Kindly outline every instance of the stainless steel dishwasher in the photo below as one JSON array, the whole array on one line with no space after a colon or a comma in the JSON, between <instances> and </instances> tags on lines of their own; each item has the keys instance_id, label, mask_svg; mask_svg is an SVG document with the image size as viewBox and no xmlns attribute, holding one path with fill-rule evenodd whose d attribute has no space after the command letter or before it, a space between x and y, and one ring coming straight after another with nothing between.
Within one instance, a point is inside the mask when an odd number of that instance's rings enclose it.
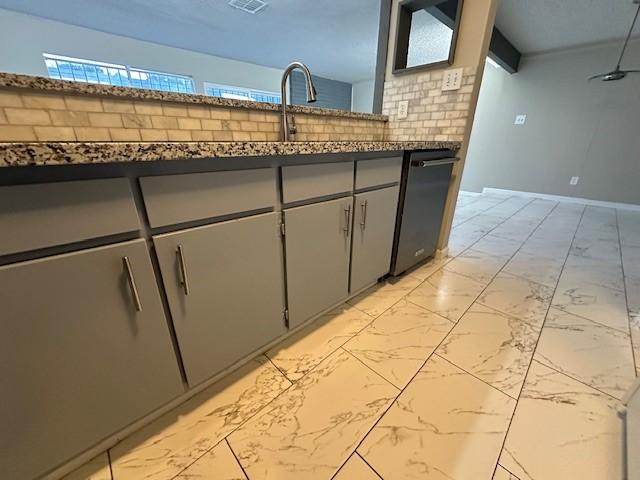
<instances>
[{"instance_id":1,"label":"stainless steel dishwasher","mask_svg":"<svg viewBox=\"0 0 640 480\"><path fill-rule=\"evenodd\" d=\"M391 275L398 275L435 254L454 163L458 160L452 150L433 150L435 151L415 152L405 155L403 166L391 268Z\"/></svg>"}]
</instances>

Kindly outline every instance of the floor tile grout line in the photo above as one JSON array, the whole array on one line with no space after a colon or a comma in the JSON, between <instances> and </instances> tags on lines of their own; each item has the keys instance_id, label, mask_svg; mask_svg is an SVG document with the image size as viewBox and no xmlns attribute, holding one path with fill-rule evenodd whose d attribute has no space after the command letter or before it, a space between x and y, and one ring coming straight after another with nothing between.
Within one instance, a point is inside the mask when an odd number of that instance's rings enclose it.
<instances>
[{"instance_id":1,"label":"floor tile grout line","mask_svg":"<svg viewBox=\"0 0 640 480\"><path fill-rule=\"evenodd\" d=\"M475 278L470 275L446 268L451 262L450 262L446 265L444 265L442 269L450 273L451 273L462 276L479 284L485 283L481 280L478 280L477 277ZM499 269L501 272L506 265L506 263L504 263ZM456 259L460 258L460 256L459 255ZM510 260L507 260L507 264L508 262ZM468 252L469 250L465 251Z\"/></svg>"},{"instance_id":2,"label":"floor tile grout line","mask_svg":"<svg viewBox=\"0 0 640 480\"><path fill-rule=\"evenodd\" d=\"M474 299L471 304L454 323L457 324L462 317L467 314L470 309L479 299L502 271L502 268L490 279L484 287ZM528 240L535 232L540 226L551 214L555 210L559 204L558 201L555 206L540 220L536 226L527 237L521 244L519 248L510 256L508 262L521 250L523 246Z\"/></svg>"},{"instance_id":3,"label":"floor tile grout line","mask_svg":"<svg viewBox=\"0 0 640 480\"><path fill-rule=\"evenodd\" d=\"M621 399L617 398L611 394L604 391L599 388L589 384L584 381L577 378L564 372L542 360L539 358L535 358L535 352L532 360L557 373L580 384L598 392L620 403Z\"/></svg>"},{"instance_id":4,"label":"floor tile grout line","mask_svg":"<svg viewBox=\"0 0 640 480\"><path fill-rule=\"evenodd\" d=\"M618 234L618 240L620 259L620 263L622 272L625 301L627 315L627 319L629 327L629 337L631 349L635 372L637 378L638 372L638 362L640 359L636 359L635 349L633 342L633 336L631 328L631 310L629 304L629 298L627 288L627 277L625 272L624 261L621 238L620 226L618 210L614 209L615 213L617 234Z\"/></svg>"},{"instance_id":5,"label":"floor tile grout line","mask_svg":"<svg viewBox=\"0 0 640 480\"><path fill-rule=\"evenodd\" d=\"M110 475L110 480L114 480L113 470L111 458L111 448L108 448L106 452L108 463Z\"/></svg>"},{"instance_id":6,"label":"floor tile grout line","mask_svg":"<svg viewBox=\"0 0 640 480\"><path fill-rule=\"evenodd\" d=\"M388 311L392 306L384 310L377 318L355 307L347 302L340 305L347 305L351 308L354 308L363 314L367 315L371 320L341 344L325 356L321 358L319 362L307 371L297 379L294 380L289 378L286 373L277 366L271 357L267 353L269 352L264 352L263 355L269 359L269 360L287 380L293 384L297 383L327 358L331 356L341 348L349 341L371 325L374 321ZM311 322L306 326L311 326L316 321L323 317L321 316ZM331 312L327 312L328 315Z\"/></svg>"},{"instance_id":7,"label":"floor tile grout line","mask_svg":"<svg viewBox=\"0 0 640 480\"><path fill-rule=\"evenodd\" d=\"M491 310L498 314L503 315L517 321L523 323L539 332L542 327L534 324L527 320L525 320L511 313L508 313L501 310L492 306L485 304L479 301L473 303L483 307Z\"/></svg>"},{"instance_id":8,"label":"floor tile grout line","mask_svg":"<svg viewBox=\"0 0 640 480\"><path fill-rule=\"evenodd\" d=\"M232 449L227 437L225 437L224 440L227 446L231 452L238 465L246 478L246 480L249 480L249 476L248 474L242 465L234 450Z\"/></svg>"},{"instance_id":9,"label":"floor tile grout line","mask_svg":"<svg viewBox=\"0 0 640 480\"><path fill-rule=\"evenodd\" d=\"M347 354L352 357L365 367L376 375L399 391L402 389L396 385L380 373L374 370L373 368L366 364L353 353L342 346L341 345L340 349Z\"/></svg>"},{"instance_id":10,"label":"floor tile grout line","mask_svg":"<svg viewBox=\"0 0 640 480\"><path fill-rule=\"evenodd\" d=\"M497 466L499 466L504 470L511 476L515 478L516 480L520 480L520 478L509 470L510 469L505 468L503 465L498 462L496 469L497 471ZM495 476L495 472L494 470L494 474Z\"/></svg>"},{"instance_id":11,"label":"floor tile grout line","mask_svg":"<svg viewBox=\"0 0 640 480\"><path fill-rule=\"evenodd\" d=\"M603 323L586 317L582 315L571 312L566 311L559 307L555 305L551 305L551 307L564 313L570 315L574 316L582 320L590 322L595 324L599 326L607 328L630 337L630 332L627 332L615 327L610 326Z\"/></svg>"},{"instance_id":12,"label":"floor tile grout line","mask_svg":"<svg viewBox=\"0 0 640 480\"><path fill-rule=\"evenodd\" d=\"M364 463L381 479L379 480L384 480L381 474L361 455L356 451L353 453L358 456Z\"/></svg>"},{"instance_id":13,"label":"floor tile grout line","mask_svg":"<svg viewBox=\"0 0 640 480\"><path fill-rule=\"evenodd\" d=\"M544 318L539 331L537 340L533 350L533 354L524 375L524 380L517 397L516 401L516 405L512 414L501 445L497 463L494 469L494 475L505 447L512 423L516 415L522 394L525 387L527 378L534 360L533 359L536 353L547 317L561 277L575 239L586 210L586 205L582 210L579 221L576 226L571 244L567 253L565 256L565 260L552 295Z\"/></svg>"},{"instance_id":14,"label":"floor tile grout line","mask_svg":"<svg viewBox=\"0 0 640 480\"><path fill-rule=\"evenodd\" d=\"M425 312L435 316L452 324L452 329L458 323L444 316L439 313L432 311L425 307L416 303L410 299L406 298L405 300L413 306L425 311Z\"/></svg>"},{"instance_id":15,"label":"floor tile grout line","mask_svg":"<svg viewBox=\"0 0 640 480\"><path fill-rule=\"evenodd\" d=\"M512 254L507 263L519 252L529 239L555 210L561 204L557 201L553 208L549 210L545 216L538 222L535 228L531 231L527 237L521 244L519 248ZM462 318L470 311L474 304L479 303L480 305L487 306L478 301L478 300L488 288L495 279L502 271L504 267L503 266L492 278L469 306L458 319L455 323L457 325ZM516 408L517 406L518 399L514 399L512 396L505 393L481 379L463 369L440 355L436 353L440 346L439 344L433 354L435 354L439 357L444 359L470 375L511 398L516 400ZM455 325L446 336L441 344L449 337L455 328ZM531 363L535 354L535 348L538 346L536 341L536 347L534 347L529 366ZM542 325L538 333L538 342L542 329ZM554 295L550 295L549 303L550 305ZM505 313L492 307L488 307L501 313ZM515 408L514 407L514 412L511 417L511 421L515 413ZM512 318L517 318L512 315L506 314ZM521 391L524 385L524 380L520 390ZM532 325L525 321L530 327ZM526 379L526 372L524 377ZM508 427L507 432L508 434ZM494 472L495 474L495 467Z\"/></svg>"},{"instance_id":16,"label":"floor tile grout line","mask_svg":"<svg viewBox=\"0 0 640 480\"><path fill-rule=\"evenodd\" d=\"M290 383L290 385L268 402L255 413L247 418L226 434L223 438L210 448L205 451L192 462L187 465L169 480L174 480L194 464L201 459L223 441L225 441L230 436L245 425L251 420L267 409L270 405L282 395L292 388L295 384L286 378ZM229 443L230 449L233 451Z\"/></svg>"},{"instance_id":17,"label":"floor tile grout line","mask_svg":"<svg viewBox=\"0 0 640 480\"><path fill-rule=\"evenodd\" d=\"M175 480L179 478L183 473L209 453L219 445L226 440L226 436L220 440L213 445L200 455L192 462L183 468L177 473L174 476L170 477L170 480Z\"/></svg>"},{"instance_id":18,"label":"floor tile grout line","mask_svg":"<svg viewBox=\"0 0 640 480\"><path fill-rule=\"evenodd\" d=\"M467 219L459 223L454 226L452 224L452 230L468 222L479 215L487 213L490 210L498 206L503 204L509 200L513 198L520 198L519 196L513 195L506 198L502 201L495 204L491 206L486 209L479 212L473 215ZM532 202L533 200L532 198L525 206ZM454 217L455 215L455 210L454 212Z\"/></svg>"},{"instance_id":19,"label":"floor tile grout line","mask_svg":"<svg viewBox=\"0 0 640 480\"><path fill-rule=\"evenodd\" d=\"M251 420L259 415L269 407L272 403L298 383L301 379L309 374L313 371L328 358L335 354L340 349L353 356L350 352L346 351L343 347L346 343L361 332L403 299L403 297L386 309L364 326L350 338L333 350L314 366L295 381L290 380L287 376L276 367L277 370L283 375L285 379L289 381L290 385L256 412L256 413L247 418L240 424L225 436L224 440ZM182 473L188 468L200 459L221 442L219 442L209 449L190 464L179 472L172 480ZM378 375L397 389L395 385L387 380L375 371L373 372ZM270 363L275 365L271 358L265 353L261 354L269 359ZM369 317L373 317L371 315L367 314ZM410 291L413 291L416 287Z\"/></svg>"},{"instance_id":20,"label":"floor tile grout line","mask_svg":"<svg viewBox=\"0 0 640 480\"><path fill-rule=\"evenodd\" d=\"M412 382L422 370L431 357L434 355L437 350L451 333L451 330L441 341L434 349L430 355L429 354L420 367L417 371L411 378L407 384L401 389L399 391L395 398L385 410L386 411L382 412L376 421L363 437L361 441L355 446L354 453L358 454L367 464L366 459L361 455L357 451L363 442L379 422L396 402L399 397L401 396L404 391ZM510 219L515 215L523 210L528 205L533 202L533 200L524 205L510 216L506 218L500 223L498 224L473 243L458 254L453 257L458 257L476 243L486 236L491 233L494 229L503 224ZM544 222L558 206L560 203L559 201L538 223L526 239L522 241L520 246L513 255L512 254L507 262L519 252L522 247L526 242ZM411 290L403 295L399 300L378 315L375 319L382 317L385 313L402 300L407 298L411 293L426 281L426 280L439 271L447 264L445 263L439 268L434 272L423 280L421 280L419 284ZM392 385L395 386L392 382L390 382L385 378L381 375L362 362L344 347L350 339L338 348L342 348L346 352L347 352L359 361L368 368L379 376L384 379ZM498 272L489 282L483 291L484 292L488 286L495 278L500 272ZM442 316L425 308L421 307L425 310L440 317ZM363 330L369 326L370 324L367 325L355 335L350 338L353 338L359 334ZM506 394L498 389L495 389L504 395L505 395L512 399L514 398ZM439 358L443 358L441 356L436 354ZM457 322L453 322L454 324L454 328ZM450 318L446 320L451 322ZM344 466L345 461L340 468ZM413 304L413 302L410 302L408 299L406 300ZM496 388L488 384L492 388ZM468 308L463 315L468 311ZM516 408L517 406L517 399L516 401ZM535 347L534 349L534 355L535 353ZM444 360L452 363L445 359ZM481 292L479 296L483 293ZM472 375L475 379L476 377ZM477 379L481 381L483 380ZM511 418L513 418L513 414ZM501 447L501 451L503 447ZM508 427L507 432L508 434ZM525 376L526 379L526 373ZM515 407L514 410L515 413ZM505 436L506 439L506 433Z\"/></svg>"},{"instance_id":21,"label":"floor tile grout line","mask_svg":"<svg viewBox=\"0 0 640 480\"><path fill-rule=\"evenodd\" d=\"M473 373L458 365L454 362L436 351L434 351L433 354L434 355L450 364L461 371L479 381L485 385L516 402L517 402L517 399L511 395L503 391L499 388L495 386L480 378ZM515 404L514 407L515 410Z\"/></svg>"},{"instance_id":22,"label":"floor tile grout line","mask_svg":"<svg viewBox=\"0 0 640 480\"><path fill-rule=\"evenodd\" d=\"M273 366L281 375L291 383L293 384L295 382L291 379L290 379L282 369L276 365L272 358L266 353L268 352L264 352L263 354Z\"/></svg>"},{"instance_id":23,"label":"floor tile grout line","mask_svg":"<svg viewBox=\"0 0 640 480\"><path fill-rule=\"evenodd\" d=\"M542 218L532 230L530 234L523 240L518 248L511 256L507 262L507 264L513 259L526 243L534 234L547 219L558 207L561 202L556 202L553 208L549 210L546 215ZM502 271L502 269L494 275L494 276L485 287L479 294L472 303L459 318L458 321L466 315L467 313L483 294L489 286ZM518 399L516 399L516 404L505 433L505 434L498 458L499 461L500 456L509 431L510 426L515 414L519 400L520 395L524 386L524 381L523 384L518 395ZM529 362L529 366L526 373L524 377L526 382L526 377L531 364L532 360ZM535 354L535 350L537 347L537 341L533 351L532 359ZM541 326L538 336L538 342L541 334L542 328ZM494 475L497 468L498 462L496 462L496 466L494 468ZM510 219L517 213L523 210L521 209L509 218ZM491 232L487 232L482 238L483 238ZM551 303L553 296L552 294L549 304ZM576 232L579 225L579 222L576 228ZM448 334L443 341L449 336ZM584 215L584 209L582 213ZM476 241L474 244L478 242ZM574 234L575 237L575 231Z\"/></svg>"},{"instance_id":24,"label":"floor tile grout line","mask_svg":"<svg viewBox=\"0 0 640 480\"><path fill-rule=\"evenodd\" d=\"M362 445L363 442L378 424L380 421L398 400L404 392L413 381L420 373L426 364L440 346L443 343L447 336L445 336L438 344L422 363L419 368L416 372L409 380L405 386L400 390L398 394L395 398L385 410L380 414L378 418L373 424L369 430L365 433L360 441L355 447L353 451L362 457L366 461L365 457L358 452L358 448Z\"/></svg>"},{"instance_id":25,"label":"floor tile grout line","mask_svg":"<svg viewBox=\"0 0 640 480\"><path fill-rule=\"evenodd\" d=\"M518 251L522 246L530 237L530 235L522 241L498 236L491 233L496 229L504 224L520 213L533 203L535 199L531 199L533 200L524 205L514 212L514 213L507 217L501 222L497 224L475 241L471 244L462 250L457 256L459 256L463 254L487 236L490 235L495 236L502 240L507 240L515 242L521 244ZM544 221L555 209L561 202L557 202L556 206L550 210L547 214L546 213L541 221ZM533 229L533 233L539 227L540 223Z\"/></svg>"},{"instance_id":26,"label":"floor tile grout line","mask_svg":"<svg viewBox=\"0 0 640 480\"><path fill-rule=\"evenodd\" d=\"M371 427L365 434L360 441L356 446L354 450L357 453L358 448L362 445L363 442L378 424L380 421L388 412L398 400L409 386L419 374L427 363L432 357L435 353L450 335L457 322L451 322L454 323L454 327L450 330L448 334L444 336L442 340L438 343L429 355L428 355L414 375L410 378L408 383L401 389L398 394L395 398L389 405L380 415L376 421L375 421ZM555 209L559 205L559 201L540 221L536 227L531 233L530 235L532 235L546 219ZM410 292L406 294L403 298L405 298L429 278L431 277L431 275L428 277ZM525 205L511 216L504 220L506 221L511 218L517 213L521 211L527 205ZM479 297L498 274L498 272L487 285L476 299ZM426 308L424 309L439 316L440 315ZM468 312L470 307L466 309L462 316ZM522 246L526 241L524 241L516 252L517 253ZM506 431L508 434L508 427ZM475 303L475 299L472 304ZM516 402L516 408L517 406L517 400ZM410 300L406 299L411 303ZM530 237L530 236L526 238L528 239ZM512 414L511 421L513 417ZM361 457L364 459L364 456ZM485 234L483 237L487 235ZM450 321L450 319L446 319ZM514 411L515 413L515 406ZM535 354L535 348L534 351ZM506 439L506 433L505 436ZM495 473L495 467L494 470ZM476 243L478 242L473 242ZM503 393L505 392L500 392Z\"/></svg>"},{"instance_id":27,"label":"floor tile grout line","mask_svg":"<svg viewBox=\"0 0 640 480\"><path fill-rule=\"evenodd\" d=\"M346 304L364 314L365 314L370 317L374 320L379 317L377 317L361 309L356 306L349 304L347 300Z\"/></svg>"},{"instance_id":28,"label":"floor tile grout line","mask_svg":"<svg viewBox=\"0 0 640 480\"><path fill-rule=\"evenodd\" d=\"M476 244L487 236L491 234L491 232L500 226L508 221L523 210L535 200L533 198L531 201L524 205L502 221L496 225L480 237L470 245L466 247L457 254L453 256L452 260L459 257L465 253L469 250ZM449 262L447 262L435 271L425 278L422 282L423 283L433 276L438 272L444 268ZM524 244L526 240L520 243L521 245L516 252L520 250L520 249ZM513 258L513 254L507 262L507 263ZM545 218L552 212L550 212L545 216ZM552 211L556 208L554 207L551 211Z\"/></svg>"},{"instance_id":29,"label":"floor tile grout line","mask_svg":"<svg viewBox=\"0 0 640 480\"><path fill-rule=\"evenodd\" d=\"M461 222L452 227L452 231L453 230L472 221L481 215L492 215L491 210L502 205L506 203L510 200L514 198L518 198L519 197L512 196L498 203L491 206L484 210L478 212ZM525 203L521 208L523 208L531 202L530 200L529 202ZM499 218L500 218L500 215L494 215Z\"/></svg>"},{"instance_id":30,"label":"floor tile grout line","mask_svg":"<svg viewBox=\"0 0 640 480\"><path fill-rule=\"evenodd\" d=\"M339 346L329 354L322 359L318 364L313 367L297 380L294 382L285 377L291 384L261 408L253 415L249 417L226 435L223 439L228 443L229 447L236 457L228 439L230 436L254 418L258 417L261 414L274 402L297 384L301 379L309 374L317 368L320 364L324 363L327 359L335 354L339 350L343 351L354 358L359 361L355 356L342 347L344 344ZM173 480L219 444L222 440L221 440L197 459L170 480ZM398 390L399 390L396 386L381 375L365 365L368 368L383 380ZM392 405L397 397L397 394L391 402ZM346 461L339 467L338 471L346 462ZM368 323L363 329L367 327Z\"/></svg>"},{"instance_id":31,"label":"floor tile grout line","mask_svg":"<svg viewBox=\"0 0 640 480\"><path fill-rule=\"evenodd\" d=\"M517 195L508 195L501 198L480 195L473 201L461 206L460 208L464 208L468 207L473 206L477 207L478 204L484 201L486 203L494 203L486 208L475 213L472 217L482 213L489 209L493 208L495 206L499 205L516 196ZM495 203L492 202L495 200ZM454 214L455 217L455 211Z\"/></svg>"},{"instance_id":32,"label":"floor tile grout line","mask_svg":"<svg viewBox=\"0 0 640 480\"><path fill-rule=\"evenodd\" d=\"M179 471L175 476L171 477L171 480L175 479L195 463L206 455L224 440L228 442L230 450L235 454L228 441L228 437L242 427L251 420L259 415L269 407L272 403L298 383L301 379L311 372L325 360L331 356L337 351L342 348L342 344L332 351L303 375L298 379L294 381L288 378L286 374L281 370L265 352L255 357L256 359L263 355L290 384L290 385L268 402L254 414L248 417L237 426L225 435L224 438L208 449L199 456L192 462ZM363 329L368 327L377 317L375 317L353 336L361 332ZM387 309L378 316L382 315L389 309ZM366 314L359 309L356 310ZM372 317L369 313L367 316Z\"/></svg>"}]
</instances>

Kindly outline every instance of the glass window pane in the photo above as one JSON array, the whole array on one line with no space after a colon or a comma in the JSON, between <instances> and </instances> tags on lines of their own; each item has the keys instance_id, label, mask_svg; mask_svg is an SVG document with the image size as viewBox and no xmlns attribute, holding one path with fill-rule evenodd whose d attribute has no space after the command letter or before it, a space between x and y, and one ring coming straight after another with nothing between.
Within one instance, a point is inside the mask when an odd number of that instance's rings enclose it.
<instances>
[{"instance_id":1,"label":"glass window pane","mask_svg":"<svg viewBox=\"0 0 640 480\"><path fill-rule=\"evenodd\" d=\"M134 69L129 70L124 66L103 63L80 59L73 59L46 54L44 54L45 63L50 78L60 79L120 86L151 89L185 93L191 93L195 91L192 79L188 76Z\"/></svg>"}]
</instances>

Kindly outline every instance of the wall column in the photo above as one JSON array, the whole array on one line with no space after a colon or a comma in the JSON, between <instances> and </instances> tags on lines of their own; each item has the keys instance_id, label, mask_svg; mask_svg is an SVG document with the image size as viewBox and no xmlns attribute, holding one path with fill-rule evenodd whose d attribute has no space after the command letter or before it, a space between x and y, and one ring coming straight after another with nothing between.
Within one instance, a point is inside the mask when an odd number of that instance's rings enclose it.
<instances>
[{"instance_id":1,"label":"wall column","mask_svg":"<svg viewBox=\"0 0 640 480\"><path fill-rule=\"evenodd\" d=\"M441 87L443 72L446 68L420 71L397 75L393 75L393 55L395 46L396 24L399 0L393 0L387 57L382 113L389 116L387 140L414 140L459 141L463 143L459 153L460 161L454 166L453 179L448 196L438 248L442 249L447 247L454 212L465 162L480 86L493 28L498 0L465 0L463 7L453 66L447 68L463 68L462 89L443 93ZM409 105L407 119L397 119L398 102L408 99Z\"/></svg>"}]
</instances>

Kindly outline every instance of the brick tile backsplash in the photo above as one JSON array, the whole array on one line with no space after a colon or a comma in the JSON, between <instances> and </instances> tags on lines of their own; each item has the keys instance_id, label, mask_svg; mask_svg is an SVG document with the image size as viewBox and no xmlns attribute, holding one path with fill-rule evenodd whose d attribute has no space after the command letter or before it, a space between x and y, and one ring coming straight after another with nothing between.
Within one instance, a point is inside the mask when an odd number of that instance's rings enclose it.
<instances>
[{"instance_id":1,"label":"brick tile backsplash","mask_svg":"<svg viewBox=\"0 0 640 480\"><path fill-rule=\"evenodd\" d=\"M280 115L278 111L255 111L228 107L205 105L187 105L179 103L96 97L45 92L4 89L0 91L0 142L19 141L275 141L279 139ZM475 72L474 68L464 68L462 88L451 92L441 91L443 71L420 72L392 77L384 84L383 111L389 121L328 116L299 113L295 115L296 139L304 141L380 141L384 140L399 141L441 140L462 141L470 114ZM399 101L408 101L408 117L400 120L397 115Z\"/></svg>"},{"instance_id":2,"label":"brick tile backsplash","mask_svg":"<svg viewBox=\"0 0 640 480\"><path fill-rule=\"evenodd\" d=\"M471 99L475 77L475 68L465 68L463 72L462 86L458 91L441 91L443 73L441 70L396 76L385 82L383 100L383 114L389 117L386 139L393 141L420 141L424 140L447 141L463 141L471 106ZM398 119L398 105L400 101L408 101L408 116L404 119Z\"/></svg>"},{"instance_id":3,"label":"brick tile backsplash","mask_svg":"<svg viewBox=\"0 0 640 480\"><path fill-rule=\"evenodd\" d=\"M25 141L251 141L279 141L280 119L279 112L249 111L235 108L204 105L192 105L155 101L137 101L84 96L64 95L53 92L25 92L7 89L0 91L0 142ZM297 140L314 141L342 140L347 141L384 141L386 121L380 120L361 119L297 113L295 117Z\"/></svg>"}]
</instances>

